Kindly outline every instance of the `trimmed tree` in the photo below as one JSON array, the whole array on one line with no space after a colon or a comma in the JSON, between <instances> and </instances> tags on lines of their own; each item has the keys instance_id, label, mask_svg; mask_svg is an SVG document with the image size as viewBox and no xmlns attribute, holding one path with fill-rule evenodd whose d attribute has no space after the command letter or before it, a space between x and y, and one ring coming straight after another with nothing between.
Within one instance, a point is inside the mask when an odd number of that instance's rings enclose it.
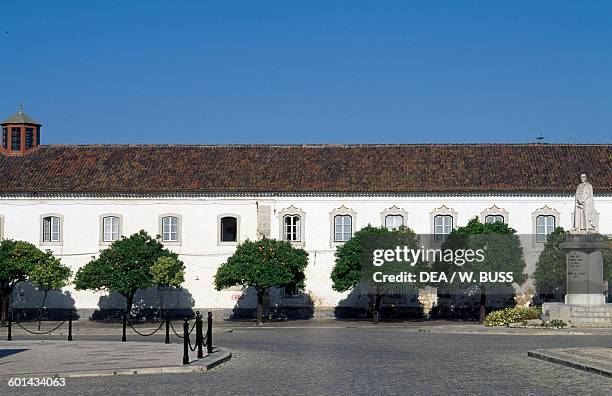
<instances>
[{"instance_id":1,"label":"trimmed tree","mask_svg":"<svg viewBox=\"0 0 612 396\"><path fill-rule=\"evenodd\" d=\"M124 237L112 243L109 248L102 250L99 257L91 261L78 270L74 282L77 290L104 290L121 294L126 298L126 313L130 314L132 308L134 295L138 289L145 289L157 285L159 281L169 284L176 285L177 280L182 280L181 272L184 268L183 263L178 260L178 255L165 248L162 243L148 235L145 231L141 231L128 237ZM173 259L173 264L168 261L157 262L162 257L167 257Z\"/></svg>"},{"instance_id":2,"label":"trimmed tree","mask_svg":"<svg viewBox=\"0 0 612 396\"><path fill-rule=\"evenodd\" d=\"M293 247L290 242L264 238L258 241L246 241L240 244L233 255L219 267L214 277L214 284L217 291L234 286L253 287L257 295L257 325L262 324L263 316L263 301L266 291L272 287L280 288L291 287L303 292L305 277L304 271L308 263L308 253L302 249Z\"/></svg>"},{"instance_id":3,"label":"trimmed tree","mask_svg":"<svg viewBox=\"0 0 612 396\"><path fill-rule=\"evenodd\" d=\"M537 262L533 277L537 292L544 300L548 300L552 296L553 300L559 301L567 291L567 281L566 252L560 248L560 244L565 242L569 233L561 227L557 227L552 233L547 236L547 240ZM603 280L612 280L612 249L603 249ZM610 239L605 236L601 236L603 242L610 244Z\"/></svg>"},{"instance_id":4,"label":"trimmed tree","mask_svg":"<svg viewBox=\"0 0 612 396\"><path fill-rule=\"evenodd\" d=\"M373 258L374 250L387 249L395 250L397 246L419 249L419 240L415 232L405 226L395 230L390 230L385 227L374 227L369 225L357 231L348 241L338 246L335 253L336 259L331 275L333 289L340 292L348 291L354 288L359 284L369 289L371 298L372 320L374 324L378 323L381 304L384 297L389 291L397 289L397 284L386 282L374 282L373 277L375 272L381 272L382 274L395 275L403 272L415 274L416 278L415 282L408 284L417 291L422 285L419 281L419 272L424 271L426 267L423 262L419 262L412 266L404 262L386 262L380 266L373 266Z\"/></svg>"},{"instance_id":5,"label":"trimmed tree","mask_svg":"<svg viewBox=\"0 0 612 396\"><path fill-rule=\"evenodd\" d=\"M43 252L32 244L24 241L17 241L7 239L0 241L0 278L1 320L4 324L8 316L8 312L10 304L10 297L14 287L17 283L27 280L30 273L35 266L45 262L49 259L50 252Z\"/></svg>"},{"instance_id":6,"label":"trimmed tree","mask_svg":"<svg viewBox=\"0 0 612 396\"><path fill-rule=\"evenodd\" d=\"M443 252L449 249L455 252L468 249L475 252L482 249L484 258L482 261L474 260L458 264L455 260L451 261L436 261L433 266L434 271L445 272L450 280L452 272L465 272L473 274L473 281L461 282L458 276L451 282L444 285L434 284L440 289L456 290L477 287L480 295L479 310L479 320L481 324L484 320L486 315L487 295L487 289L509 283L498 277L499 272L512 273L512 282L522 286L527 278L525 271L525 262L521 242L515 230L511 228L506 224L501 222L489 223L481 223L478 218L472 218L466 226L455 228L446 238L441 247ZM483 280L480 276L483 273L487 274L487 279Z\"/></svg>"},{"instance_id":7,"label":"trimmed tree","mask_svg":"<svg viewBox=\"0 0 612 396\"><path fill-rule=\"evenodd\" d=\"M42 318L42 310L44 310L47 297L50 290L58 290L68 285L71 274L70 268L62 264L60 260L55 258L48 249L45 253L46 259L35 264L32 269L29 275L29 279L32 284L38 287L39 290L43 292L43 296L39 314L38 329L40 330Z\"/></svg>"}]
</instances>

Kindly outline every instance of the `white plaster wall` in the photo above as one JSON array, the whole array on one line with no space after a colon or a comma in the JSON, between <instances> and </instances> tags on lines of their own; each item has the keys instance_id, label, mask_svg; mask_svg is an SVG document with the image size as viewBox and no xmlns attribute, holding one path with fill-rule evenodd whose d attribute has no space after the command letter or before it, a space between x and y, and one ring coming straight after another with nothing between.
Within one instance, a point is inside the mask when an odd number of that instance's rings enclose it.
<instances>
[{"instance_id":1,"label":"white plaster wall","mask_svg":"<svg viewBox=\"0 0 612 396\"><path fill-rule=\"evenodd\" d=\"M122 215L122 234L129 235L143 229L153 235L159 234L159 215L172 213L182 216L181 245L167 247L179 254L187 268L185 286L193 296L196 307L217 308L233 308L240 294L238 290L214 291L211 280L217 268L235 250L235 246L218 246L217 218L222 214L234 214L240 217L240 240L256 239L257 215L257 204L272 206L271 236L279 239L279 211L293 205L305 212L304 248L311 254L307 274L306 288L317 306L334 306L346 295L332 291L330 276L333 267L335 246L330 242L330 212L344 205L356 212L356 230L368 224L381 225L381 212L395 205L408 213L407 225L420 234L428 234L432 231L430 212L443 205L458 212L456 225L465 225L469 220L494 204L509 213L509 225L517 230L519 234L531 234L533 230L532 213L545 205L560 212L560 227L571 228L574 197L489 196L483 197L462 196L428 197L418 196L384 197L296 197L269 198L247 197L207 198L124 198L120 199L68 198L28 199L0 198L0 215L4 220L4 237L29 241L41 247L50 249L75 271L106 247L100 243L100 215L109 213ZM63 243L59 246L40 246L41 216L51 213L63 215ZM594 204L599 214L600 233L612 234L612 197L597 196ZM69 288L78 308L96 308L101 293L77 292ZM533 271L541 246L525 251L529 272Z\"/></svg>"}]
</instances>

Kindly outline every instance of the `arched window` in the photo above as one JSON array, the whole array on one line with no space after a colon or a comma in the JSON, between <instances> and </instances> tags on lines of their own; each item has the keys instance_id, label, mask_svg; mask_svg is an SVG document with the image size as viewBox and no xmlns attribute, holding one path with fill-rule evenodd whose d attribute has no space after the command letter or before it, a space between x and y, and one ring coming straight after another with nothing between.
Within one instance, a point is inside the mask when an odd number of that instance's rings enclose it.
<instances>
[{"instance_id":1,"label":"arched window","mask_svg":"<svg viewBox=\"0 0 612 396\"><path fill-rule=\"evenodd\" d=\"M61 242L61 221L60 217L54 216L47 216L43 218L42 225L43 231L43 235L42 242Z\"/></svg>"},{"instance_id":2,"label":"arched window","mask_svg":"<svg viewBox=\"0 0 612 396\"><path fill-rule=\"evenodd\" d=\"M297 242L301 241L301 217L298 215L285 215L283 219L284 229L284 240L293 242Z\"/></svg>"},{"instance_id":3,"label":"arched window","mask_svg":"<svg viewBox=\"0 0 612 396\"><path fill-rule=\"evenodd\" d=\"M485 223L489 223L489 224L498 222L503 223L504 223L504 216L500 215L487 215L485 218Z\"/></svg>"},{"instance_id":4,"label":"arched window","mask_svg":"<svg viewBox=\"0 0 612 396\"><path fill-rule=\"evenodd\" d=\"M236 217L229 216L225 216L220 219L220 242L237 242L238 236L238 222Z\"/></svg>"},{"instance_id":5,"label":"arched window","mask_svg":"<svg viewBox=\"0 0 612 396\"><path fill-rule=\"evenodd\" d=\"M352 215L336 215L334 218L334 242L343 242L347 241L351 238L352 234Z\"/></svg>"},{"instance_id":6,"label":"arched window","mask_svg":"<svg viewBox=\"0 0 612 396\"><path fill-rule=\"evenodd\" d=\"M443 242L448 234L452 231L453 227L453 217L450 215L438 215L434 217L434 242Z\"/></svg>"},{"instance_id":7,"label":"arched window","mask_svg":"<svg viewBox=\"0 0 612 396\"><path fill-rule=\"evenodd\" d=\"M552 233L555 228L555 216L551 215L541 215L536 217L536 242L546 242L548 234Z\"/></svg>"},{"instance_id":8,"label":"arched window","mask_svg":"<svg viewBox=\"0 0 612 396\"><path fill-rule=\"evenodd\" d=\"M402 215L396 214L385 215L385 227L390 230L396 230L400 227L404 225L404 218Z\"/></svg>"},{"instance_id":9,"label":"arched window","mask_svg":"<svg viewBox=\"0 0 612 396\"><path fill-rule=\"evenodd\" d=\"M179 242L179 218L176 216L164 216L161 221L162 241L165 242Z\"/></svg>"},{"instance_id":10,"label":"arched window","mask_svg":"<svg viewBox=\"0 0 612 396\"><path fill-rule=\"evenodd\" d=\"M102 220L102 238L103 242L112 242L118 240L120 235L120 218L116 216L105 216Z\"/></svg>"}]
</instances>

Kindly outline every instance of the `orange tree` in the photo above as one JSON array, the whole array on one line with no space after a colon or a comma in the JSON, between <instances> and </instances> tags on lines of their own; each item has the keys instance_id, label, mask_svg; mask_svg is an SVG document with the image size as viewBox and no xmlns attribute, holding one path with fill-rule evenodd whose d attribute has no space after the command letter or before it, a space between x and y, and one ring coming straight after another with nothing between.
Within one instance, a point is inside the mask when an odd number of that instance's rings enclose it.
<instances>
[{"instance_id":1,"label":"orange tree","mask_svg":"<svg viewBox=\"0 0 612 396\"><path fill-rule=\"evenodd\" d=\"M75 278L75 283L77 290L106 290L110 292L116 292L126 297L126 314L130 314L132 308L134 296L137 290L147 288L161 284L169 286L179 286L183 281L184 264L178 260L178 255L165 248L162 243L148 235L145 231L141 231L128 237L124 237L112 243L109 248L102 250L99 257L91 261L77 271ZM159 258L167 257L171 259L167 262ZM164 271L169 273L162 275Z\"/></svg>"},{"instance_id":2,"label":"orange tree","mask_svg":"<svg viewBox=\"0 0 612 396\"><path fill-rule=\"evenodd\" d=\"M234 286L253 287L257 294L257 324L262 324L263 316L263 299L267 290L272 287L292 287L300 292L304 287L305 276L304 271L308 262L308 253L302 249L293 247L289 242L265 238L258 241L251 241L247 240L239 245L234 254L218 268L214 278L215 289L220 290Z\"/></svg>"},{"instance_id":3,"label":"orange tree","mask_svg":"<svg viewBox=\"0 0 612 396\"><path fill-rule=\"evenodd\" d=\"M348 291L360 285L368 289L371 299L372 319L373 323L378 323L381 304L384 296L390 292L398 289L398 284L387 282L377 282L374 277L377 272L377 280L382 275L397 275L403 273L409 273L415 275L414 281L409 283L401 283L411 289L416 290L422 286L419 273L426 270L426 264L420 261L411 265L405 262L390 261L378 266L373 265L374 250L394 250L397 246L415 250L419 248L419 238L410 228L402 227L396 230L390 230L385 227L374 227L369 225L356 232L348 241L338 246L335 253L336 259L331 275L333 289L340 292Z\"/></svg>"}]
</instances>

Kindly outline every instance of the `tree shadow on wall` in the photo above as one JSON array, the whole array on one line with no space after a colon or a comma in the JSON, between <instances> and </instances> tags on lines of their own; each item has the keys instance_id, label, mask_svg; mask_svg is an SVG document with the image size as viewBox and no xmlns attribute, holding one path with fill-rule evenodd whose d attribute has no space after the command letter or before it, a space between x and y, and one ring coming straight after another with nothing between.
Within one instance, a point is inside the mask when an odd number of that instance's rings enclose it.
<instances>
[{"instance_id":1,"label":"tree shadow on wall","mask_svg":"<svg viewBox=\"0 0 612 396\"><path fill-rule=\"evenodd\" d=\"M13 289L11 300L11 304L13 311L13 319L19 321L30 321L39 320L39 316L44 320L54 321L67 319L70 312L74 320L78 319L78 315L75 306L75 301L72 297L70 291L52 290L49 291L45 302L45 307L42 306L44 293L29 282L20 282Z\"/></svg>"},{"instance_id":2,"label":"tree shadow on wall","mask_svg":"<svg viewBox=\"0 0 612 396\"><path fill-rule=\"evenodd\" d=\"M474 290L468 289L454 291L451 293L438 292L438 303L432 309L430 315L431 319L459 320L466 321L479 321L480 299L480 293L476 287ZM487 297L485 311L487 315L492 311L508 307L513 307L516 305L515 298L515 290L510 286L501 286L486 291Z\"/></svg>"},{"instance_id":3,"label":"tree shadow on wall","mask_svg":"<svg viewBox=\"0 0 612 396\"><path fill-rule=\"evenodd\" d=\"M166 313L172 319L194 318L195 316L193 309L195 302L191 293L186 288L179 288L163 287L159 286L137 291L134 297L133 305L131 313L131 321L159 321L165 318ZM115 292L113 292L105 296L101 296L98 303L99 309L95 310L91 317L92 320L106 320L117 321L122 319L126 304L126 300L124 296Z\"/></svg>"},{"instance_id":4,"label":"tree shadow on wall","mask_svg":"<svg viewBox=\"0 0 612 396\"><path fill-rule=\"evenodd\" d=\"M310 295L304 292L288 293L284 289L276 288L270 288L266 293L264 299L263 316L264 320L272 321L293 320L304 320L312 318L314 314L314 303ZM257 296L254 288L249 287L243 290L238 290L233 293L232 297L236 302L229 319L232 320L256 320Z\"/></svg>"},{"instance_id":5,"label":"tree shadow on wall","mask_svg":"<svg viewBox=\"0 0 612 396\"><path fill-rule=\"evenodd\" d=\"M422 304L418 301L418 291L410 289L400 289L390 292L383 297L379 314L379 321L386 321L418 320L424 318L424 312ZM334 309L334 314L337 320L372 320L375 296L371 294L369 288L359 284L352 289L346 298L342 299Z\"/></svg>"}]
</instances>

